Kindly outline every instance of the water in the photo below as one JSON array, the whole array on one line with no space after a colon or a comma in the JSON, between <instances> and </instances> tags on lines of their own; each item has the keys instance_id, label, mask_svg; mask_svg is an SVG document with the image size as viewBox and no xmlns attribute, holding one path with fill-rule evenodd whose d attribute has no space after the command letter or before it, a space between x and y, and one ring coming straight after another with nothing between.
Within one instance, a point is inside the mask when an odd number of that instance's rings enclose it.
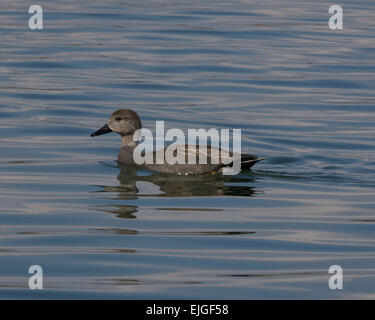
<instances>
[{"instance_id":1,"label":"water","mask_svg":"<svg viewBox=\"0 0 375 320\"><path fill-rule=\"evenodd\" d=\"M375 39L374 8L372 1L339 1L344 10L344 30L328 30L329 4L325 1L204 1L80 1L38 1L44 10L44 31L28 30L28 5L23 1L3 0L1 12L0 89L0 298L220 298L224 299L313 298L374 298L375 270L375 170L375 81L374 70ZM145 128L155 129L155 120L165 120L167 128L242 128L242 150L266 158L249 172L233 177L176 177L141 172L131 175L115 163L120 141L119 136L111 134L93 139L88 135L104 124L112 111L126 107L139 112ZM27 269L34 264L43 266L45 290L29 290ZM344 290L329 290L328 267L339 264L344 270Z\"/></svg>"}]
</instances>

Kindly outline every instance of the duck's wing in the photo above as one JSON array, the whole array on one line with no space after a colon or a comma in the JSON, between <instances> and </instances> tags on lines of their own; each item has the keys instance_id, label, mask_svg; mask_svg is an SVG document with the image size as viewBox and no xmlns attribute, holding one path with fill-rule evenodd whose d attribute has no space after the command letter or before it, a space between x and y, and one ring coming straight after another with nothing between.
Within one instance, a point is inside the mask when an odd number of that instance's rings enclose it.
<instances>
[{"instance_id":1,"label":"duck's wing","mask_svg":"<svg viewBox=\"0 0 375 320\"><path fill-rule=\"evenodd\" d=\"M201 147L198 145L188 145L182 144L180 145L171 145L164 148L163 150L166 163L170 163L167 160L168 157L172 157L177 159L177 163L184 164L214 164L218 165L223 164L222 155L219 148L214 148L210 146L205 147ZM153 151L153 159L156 159L157 155L161 150ZM231 155L231 153L228 154Z\"/></svg>"},{"instance_id":2,"label":"duck's wing","mask_svg":"<svg viewBox=\"0 0 375 320\"><path fill-rule=\"evenodd\" d=\"M190 145L178 145L176 150L178 155L185 158L185 163L208 164L219 165L223 165L231 163L232 157L231 159L232 153L230 152L221 152L220 148L213 147L209 145L208 146Z\"/></svg>"},{"instance_id":3,"label":"duck's wing","mask_svg":"<svg viewBox=\"0 0 375 320\"><path fill-rule=\"evenodd\" d=\"M238 160L239 158L241 162L241 169L245 170L250 168L256 163L266 158L259 158L255 156L247 154L234 154L231 152L213 146L201 147L198 145L185 145L174 145L168 152L167 150L170 146L165 148L164 151L166 158L171 151L171 155L175 158L179 158L184 161L185 164L199 164L203 165L205 164L209 165L210 169L217 169L221 167L227 166L231 166L236 155ZM154 153L155 159L157 150Z\"/></svg>"},{"instance_id":4,"label":"duck's wing","mask_svg":"<svg viewBox=\"0 0 375 320\"><path fill-rule=\"evenodd\" d=\"M242 168L247 169L254 165L256 163L267 158L259 158L256 156L248 154L235 154L229 151L215 147L211 146L203 147L192 145L179 145L177 149L177 153L181 155L186 157L186 161L189 156L196 159L196 163L200 163L199 161L199 157L206 158L208 164L217 164L223 166L232 164L234 158L240 159Z\"/></svg>"}]
</instances>

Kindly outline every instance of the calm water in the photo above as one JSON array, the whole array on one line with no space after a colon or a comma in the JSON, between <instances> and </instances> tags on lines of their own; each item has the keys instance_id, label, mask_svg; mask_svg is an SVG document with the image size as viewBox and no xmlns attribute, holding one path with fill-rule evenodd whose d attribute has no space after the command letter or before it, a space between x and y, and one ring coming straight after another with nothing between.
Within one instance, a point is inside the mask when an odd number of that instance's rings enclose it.
<instances>
[{"instance_id":1,"label":"calm water","mask_svg":"<svg viewBox=\"0 0 375 320\"><path fill-rule=\"evenodd\" d=\"M372 1L339 1L344 10L344 31L328 30L329 4L325 1L199 1L54 1L38 1L45 11L43 31L32 31L27 28L29 3L25 1L3 0L0 15L0 298L210 298L235 299L268 298L375 298L375 7ZM165 120L168 128L242 128L242 150L268 159L255 166L253 171L232 177L202 176L165 176L143 171L133 175L117 166L116 160L120 139L115 133L93 139L88 135L104 124L112 111L126 107L139 112L145 128L155 129L155 120ZM44 290L28 290L28 267L33 264L42 265L44 273ZM328 267L339 264L344 270L344 290L329 290Z\"/></svg>"}]
</instances>

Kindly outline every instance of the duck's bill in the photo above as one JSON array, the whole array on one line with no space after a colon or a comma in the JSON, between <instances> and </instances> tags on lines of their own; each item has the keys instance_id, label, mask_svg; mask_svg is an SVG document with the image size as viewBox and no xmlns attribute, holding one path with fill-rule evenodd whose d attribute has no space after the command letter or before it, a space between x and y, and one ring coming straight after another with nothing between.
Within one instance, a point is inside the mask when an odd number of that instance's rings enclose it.
<instances>
[{"instance_id":1,"label":"duck's bill","mask_svg":"<svg viewBox=\"0 0 375 320\"><path fill-rule=\"evenodd\" d=\"M101 128L95 132L92 133L91 136L92 137L96 136L101 135L112 132L112 131L107 124L105 125Z\"/></svg>"}]
</instances>

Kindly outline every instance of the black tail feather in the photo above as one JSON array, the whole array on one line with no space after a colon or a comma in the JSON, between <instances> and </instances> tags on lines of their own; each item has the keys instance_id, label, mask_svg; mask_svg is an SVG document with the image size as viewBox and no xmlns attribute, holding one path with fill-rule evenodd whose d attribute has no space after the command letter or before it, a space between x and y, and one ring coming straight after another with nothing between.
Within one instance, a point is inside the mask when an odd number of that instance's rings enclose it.
<instances>
[{"instance_id":1,"label":"black tail feather","mask_svg":"<svg viewBox=\"0 0 375 320\"><path fill-rule=\"evenodd\" d=\"M267 159L265 158L258 158L254 156L248 155L243 155L241 158L241 170L248 170L254 165L258 162Z\"/></svg>"}]
</instances>

